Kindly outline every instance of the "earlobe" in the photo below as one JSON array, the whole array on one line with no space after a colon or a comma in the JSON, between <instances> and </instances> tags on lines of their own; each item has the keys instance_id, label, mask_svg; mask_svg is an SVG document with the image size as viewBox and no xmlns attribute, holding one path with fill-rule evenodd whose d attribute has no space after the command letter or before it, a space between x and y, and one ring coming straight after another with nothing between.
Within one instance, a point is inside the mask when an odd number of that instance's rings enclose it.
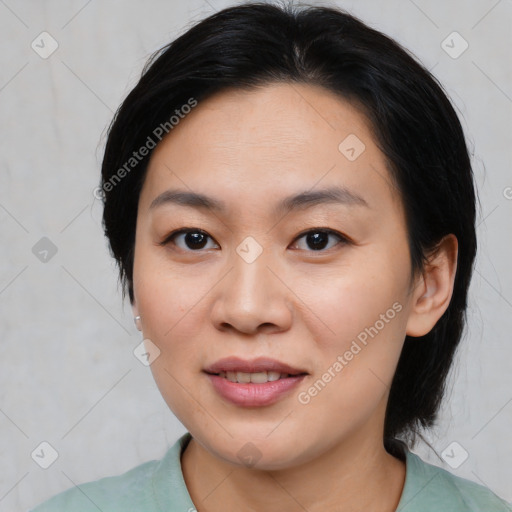
<instances>
[{"instance_id":1,"label":"earlobe","mask_svg":"<svg viewBox=\"0 0 512 512\"><path fill-rule=\"evenodd\" d=\"M457 265L458 243L457 238L452 233L444 237L436 247L417 282L413 295L411 311L407 323L406 334L413 337L423 336L429 333L444 313L448 307L452 296Z\"/></svg>"},{"instance_id":2,"label":"earlobe","mask_svg":"<svg viewBox=\"0 0 512 512\"><path fill-rule=\"evenodd\" d=\"M141 317L139 313L137 305L135 299L132 304L132 310L134 318L134 322L137 329L137 330L142 331Z\"/></svg>"}]
</instances>

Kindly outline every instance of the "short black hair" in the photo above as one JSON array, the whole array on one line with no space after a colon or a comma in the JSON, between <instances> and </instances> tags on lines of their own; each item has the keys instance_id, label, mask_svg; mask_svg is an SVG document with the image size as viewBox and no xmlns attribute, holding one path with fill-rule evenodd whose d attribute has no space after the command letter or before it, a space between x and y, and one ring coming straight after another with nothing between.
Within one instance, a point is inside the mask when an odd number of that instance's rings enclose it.
<instances>
[{"instance_id":1,"label":"short black hair","mask_svg":"<svg viewBox=\"0 0 512 512\"><path fill-rule=\"evenodd\" d=\"M113 256L118 264L124 299L127 290L133 304L133 262L138 201L151 152L137 161L132 170L126 166L134 151L145 145L158 126L169 126L170 117L192 98L198 102L226 89L249 90L274 83L300 83L320 86L357 106L369 121L376 141L386 159L390 174L399 191L405 210L413 274L422 270L429 254L446 234L453 233L458 239L458 258L453 294L448 308L430 332L419 338L406 337L391 387L385 418L384 443L390 452L403 445L399 439L414 443L422 428L433 427L445 389L446 378L465 326L468 289L476 253L476 196L470 159L462 127L453 106L437 80L411 53L395 41L341 9L331 7L253 2L224 9L202 20L151 56L144 67L141 78L118 109L109 128L102 168L103 225Z\"/></svg>"}]
</instances>

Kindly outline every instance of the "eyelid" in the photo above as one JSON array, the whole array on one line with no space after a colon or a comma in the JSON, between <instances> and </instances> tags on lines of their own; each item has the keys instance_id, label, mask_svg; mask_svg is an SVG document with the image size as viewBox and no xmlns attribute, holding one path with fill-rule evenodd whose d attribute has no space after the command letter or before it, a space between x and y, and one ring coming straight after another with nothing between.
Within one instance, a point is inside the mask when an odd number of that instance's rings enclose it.
<instances>
[{"instance_id":1,"label":"eyelid","mask_svg":"<svg viewBox=\"0 0 512 512\"><path fill-rule=\"evenodd\" d=\"M306 250L308 249L301 250L312 257L320 257L328 255L340 245L344 246L348 245L352 245L355 243L349 237L338 231L330 228L324 227L314 227L305 230L300 233L295 237L293 245L297 245L299 240L309 233L322 233L333 236L338 238L338 242L331 247L327 249L317 250Z\"/></svg>"},{"instance_id":2,"label":"eyelid","mask_svg":"<svg viewBox=\"0 0 512 512\"><path fill-rule=\"evenodd\" d=\"M317 227L309 228L303 231L297 235L295 239L298 239L311 232L321 232L334 235L344 241L348 243L354 243L352 239L346 235L338 231L331 228L318 226Z\"/></svg>"},{"instance_id":3,"label":"eyelid","mask_svg":"<svg viewBox=\"0 0 512 512\"><path fill-rule=\"evenodd\" d=\"M169 233L165 237L162 241L157 244L163 246L168 244L174 236L181 234L192 232L196 233L200 233L208 237L213 240L215 239L206 231L199 228L191 227L184 227L173 230ZM198 251L189 251L192 252L200 252Z\"/></svg>"}]
</instances>

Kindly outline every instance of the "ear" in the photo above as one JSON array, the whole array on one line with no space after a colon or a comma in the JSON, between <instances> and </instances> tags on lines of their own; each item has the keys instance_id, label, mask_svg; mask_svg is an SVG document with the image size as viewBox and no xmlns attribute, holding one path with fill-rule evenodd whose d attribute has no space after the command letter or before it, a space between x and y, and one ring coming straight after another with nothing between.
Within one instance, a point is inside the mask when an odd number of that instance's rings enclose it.
<instances>
[{"instance_id":1,"label":"ear","mask_svg":"<svg viewBox=\"0 0 512 512\"><path fill-rule=\"evenodd\" d=\"M452 296L457 265L458 245L457 238L452 233L442 238L432 253L421 275L416 281L413 293L411 309L406 328L406 334L413 337L423 336L429 333L448 307Z\"/></svg>"}]
</instances>

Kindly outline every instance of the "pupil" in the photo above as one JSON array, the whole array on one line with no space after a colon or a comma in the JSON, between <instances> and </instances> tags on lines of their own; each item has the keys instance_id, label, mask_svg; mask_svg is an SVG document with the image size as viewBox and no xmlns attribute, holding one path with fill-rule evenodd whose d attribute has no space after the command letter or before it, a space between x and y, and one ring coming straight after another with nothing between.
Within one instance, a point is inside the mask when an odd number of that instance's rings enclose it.
<instances>
[{"instance_id":1,"label":"pupil","mask_svg":"<svg viewBox=\"0 0 512 512\"><path fill-rule=\"evenodd\" d=\"M324 248L327 244L328 239L328 235L327 233L319 232L315 232L317 233L307 235L307 239L308 243L311 243L311 247L315 249L320 249Z\"/></svg>"},{"instance_id":2,"label":"pupil","mask_svg":"<svg viewBox=\"0 0 512 512\"><path fill-rule=\"evenodd\" d=\"M187 245L192 246L194 247L192 248L198 248L198 244L199 245L201 249L205 242L205 235L201 233L192 233L190 232L186 234L186 241Z\"/></svg>"}]
</instances>

